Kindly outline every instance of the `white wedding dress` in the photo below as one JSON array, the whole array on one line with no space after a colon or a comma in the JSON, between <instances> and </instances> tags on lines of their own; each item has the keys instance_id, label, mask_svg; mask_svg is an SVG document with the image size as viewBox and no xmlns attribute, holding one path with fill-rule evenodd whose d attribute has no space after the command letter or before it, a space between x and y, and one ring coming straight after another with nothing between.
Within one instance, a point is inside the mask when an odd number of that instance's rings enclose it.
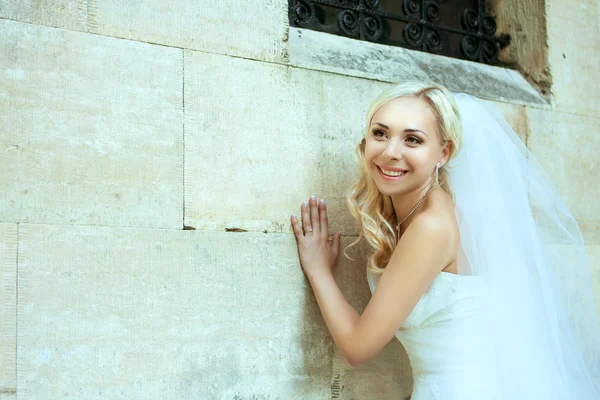
<instances>
[{"instance_id":1,"label":"white wedding dress","mask_svg":"<svg viewBox=\"0 0 600 400\"><path fill-rule=\"evenodd\" d=\"M453 94L460 116L462 128L461 150L445 166L454 197L461 247L457 262L458 274L440 272L395 335L407 352L413 373L413 400L600 400L600 329L590 275L590 266L582 233L575 218L563 201L552 181L520 138L493 104L462 93ZM371 292L375 291L379 275L366 271Z\"/></svg>"},{"instance_id":2,"label":"white wedding dress","mask_svg":"<svg viewBox=\"0 0 600 400\"><path fill-rule=\"evenodd\" d=\"M493 351L482 328L489 316L485 304L489 287L482 278L472 275L459 275L442 271L436 277L395 336L401 342L409 357L413 375L413 387L411 400L499 400ZM367 276L370 289L373 294L380 276L367 270Z\"/></svg>"}]
</instances>

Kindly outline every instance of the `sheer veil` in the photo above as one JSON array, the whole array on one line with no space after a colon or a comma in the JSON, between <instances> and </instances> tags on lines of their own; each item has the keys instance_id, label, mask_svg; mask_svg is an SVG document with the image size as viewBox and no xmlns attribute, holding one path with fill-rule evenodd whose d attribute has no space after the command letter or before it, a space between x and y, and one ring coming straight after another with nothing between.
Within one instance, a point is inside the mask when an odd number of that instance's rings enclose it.
<instances>
[{"instance_id":1,"label":"sheer veil","mask_svg":"<svg viewBox=\"0 0 600 400\"><path fill-rule=\"evenodd\" d=\"M494 351L493 363L498 374L502 399L516 400L521 399L600 399L600 389L596 386L600 375L600 331L591 282L589 265L581 232L576 221L561 199L555 187L530 152L494 105L463 93L454 93L463 124L463 148L446 166L454 194L463 250L470 272L466 272L466 263L459 264L459 274L471 273L484 279L490 288L487 334Z\"/></svg>"}]
</instances>

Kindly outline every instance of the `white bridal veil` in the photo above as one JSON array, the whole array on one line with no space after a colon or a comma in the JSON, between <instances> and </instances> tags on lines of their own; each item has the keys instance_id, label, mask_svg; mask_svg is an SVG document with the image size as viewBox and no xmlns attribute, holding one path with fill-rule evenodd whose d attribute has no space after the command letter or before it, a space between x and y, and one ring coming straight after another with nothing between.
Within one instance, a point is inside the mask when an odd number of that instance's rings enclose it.
<instances>
[{"instance_id":1,"label":"white bridal veil","mask_svg":"<svg viewBox=\"0 0 600 400\"><path fill-rule=\"evenodd\" d=\"M490 288L487 338L492 345L495 355L494 363L500 382L500 398L508 400L587 399L600 399L600 391L593 381L600 376L600 331L592 289L589 265L580 229L550 180L532 155L495 106L466 94L454 94L463 123L463 148L447 167L456 203L456 215L459 223L464 254L472 273L484 279ZM459 267L459 274L467 273L463 262Z\"/></svg>"}]
</instances>

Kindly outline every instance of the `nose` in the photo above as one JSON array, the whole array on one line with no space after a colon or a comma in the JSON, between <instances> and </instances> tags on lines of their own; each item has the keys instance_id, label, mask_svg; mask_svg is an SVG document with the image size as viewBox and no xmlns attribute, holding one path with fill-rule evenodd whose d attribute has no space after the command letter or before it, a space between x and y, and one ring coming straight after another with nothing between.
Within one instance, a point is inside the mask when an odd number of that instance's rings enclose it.
<instances>
[{"instance_id":1,"label":"nose","mask_svg":"<svg viewBox=\"0 0 600 400\"><path fill-rule=\"evenodd\" d=\"M398 146L397 141L398 143L398 138L394 137L392 137L386 144L383 152L382 155L385 159L395 159L397 160L402 158L402 145Z\"/></svg>"}]
</instances>

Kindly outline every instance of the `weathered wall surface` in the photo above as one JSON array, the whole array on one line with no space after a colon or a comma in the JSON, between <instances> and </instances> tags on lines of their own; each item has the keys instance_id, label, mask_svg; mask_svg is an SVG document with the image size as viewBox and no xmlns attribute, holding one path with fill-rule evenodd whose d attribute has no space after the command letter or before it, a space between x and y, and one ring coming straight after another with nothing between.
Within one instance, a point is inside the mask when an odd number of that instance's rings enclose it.
<instances>
[{"instance_id":1,"label":"weathered wall surface","mask_svg":"<svg viewBox=\"0 0 600 400\"><path fill-rule=\"evenodd\" d=\"M597 78L600 62L600 1L585 1L577 3L569 3L552 0L546 0L549 64L552 75L553 104L551 110L528 108L527 113L530 131L528 145L540 163L552 178L566 203L581 227L589 257L597 309L600 313L600 202L600 188L598 184L600 140L599 130L600 112L597 105L600 101L600 83Z\"/></svg>"},{"instance_id":2,"label":"weathered wall surface","mask_svg":"<svg viewBox=\"0 0 600 400\"><path fill-rule=\"evenodd\" d=\"M354 148L360 139L364 113L371 99L391 84L378 73L363 78L339 68L323 70L299 61L300 53L290 54L286 0L218 1L168 1L0 0L0 355L0 399L121 399L125 398L236 399L353 399L407 398L411 388L410 365L402 347L395 339L375 359L354 369L334 347L309 285L300 268L288 218L311 193L327 199L331 228L343 231L342 247L354 240L354 224L344 204L344 192L356 176ZM591 0L575 6L547 0L548 59L552 75L553 105L544 107L496 99L497 104L552 177L580 224L589 250L597 303L600 310L600 221L598 173L598 82L594 80L600 53L597 43L600 2ZM349 251L355 261L341 257L335 275L349 301L360 313L370 298L364 267L366 248L364 244ZM452 69L428 68L426 55L418 54L399 72L404 77L421 77L425 72L452 82Z\"/></svg>"}]
</instances>

